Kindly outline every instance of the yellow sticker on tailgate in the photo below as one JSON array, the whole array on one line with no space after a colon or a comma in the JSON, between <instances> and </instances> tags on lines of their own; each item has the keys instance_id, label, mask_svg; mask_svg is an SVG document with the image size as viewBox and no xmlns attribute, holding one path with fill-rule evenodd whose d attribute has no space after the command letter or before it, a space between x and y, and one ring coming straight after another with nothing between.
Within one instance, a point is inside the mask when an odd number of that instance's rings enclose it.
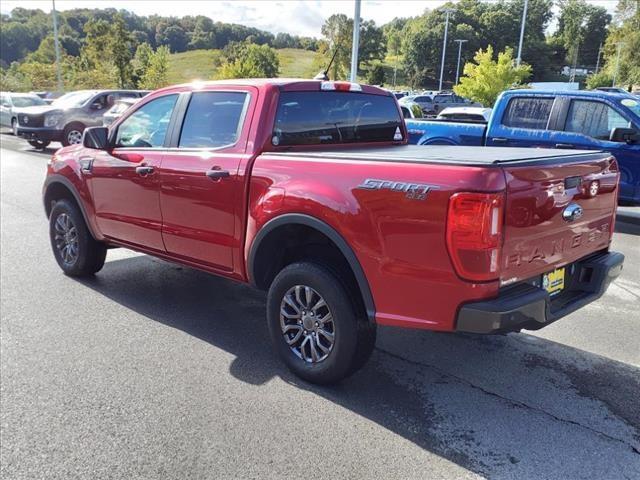
<instances>
[{"instance_id":1,"label":"yellow sticker on tailgate","mask_svg":"<svg viewBox=\"0 0 640 480\"><path fill-rule=\"evenodd\" d=\"M564 289L565 273L565 267L550 272L543 275L542 284L543 288L552 296L559 293Z\"/></svg>"}]
</instances>

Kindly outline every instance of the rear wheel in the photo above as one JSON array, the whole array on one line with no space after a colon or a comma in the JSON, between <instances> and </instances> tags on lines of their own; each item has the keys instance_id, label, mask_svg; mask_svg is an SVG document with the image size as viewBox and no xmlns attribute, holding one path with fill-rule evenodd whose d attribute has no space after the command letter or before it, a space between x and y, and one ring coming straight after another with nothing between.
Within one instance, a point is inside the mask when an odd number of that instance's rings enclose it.
<instances>
[{"instance_id":1,"label":"rear wheel","mask_svg":"<svg viewBox=\"0 0 640 480\"><path fill-rule=\"evenodd\" d=\"M88 229L79 208L73 203L68 200L60 200L53 206L50 217L50 240L55 259L65 274L72 276L84 276L91 275L97 272L103 267L106 256L106 248L105 244L94 239Z\"/></svg>"},{"instance_id":2,"label":"rear wheel","mask_svg":"<svg viewBox=\"0 0 640 480\"><path fill-rule=\"evenodd\" d=\"M335 273L327 267L313 263L302 262L288 265L276 276L269 291L267 303L267 315L269 330L275 349L288 367L298 376L312 383L325 384L337 382L358 370L370 356L375 345L375 325L369 322L364 313L351 298L349 291Z\"/></svg>"},{"instance_id":3,"label":"rear wheel","mask_svg":"<svg viewBox=\"0 0 640 480\"><path fill-rule=\"evenodd\" d=\"M34 140L29 140L28 143L34 148L43 150L44 149L51 143L50 141Z\"/></svg>"}]
</instances>

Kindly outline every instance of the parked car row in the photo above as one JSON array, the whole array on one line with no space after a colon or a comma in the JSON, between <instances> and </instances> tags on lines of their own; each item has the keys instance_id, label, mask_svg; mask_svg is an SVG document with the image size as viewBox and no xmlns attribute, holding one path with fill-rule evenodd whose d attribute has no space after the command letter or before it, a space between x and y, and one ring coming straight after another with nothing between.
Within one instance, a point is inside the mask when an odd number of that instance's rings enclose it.
<instances>
[{"instance_id":1,"label":"parked car row","mask_svg":"<svg viewBox=\"0 0 640 480\"><path fill-rule=\"evenodd\" d=\"M65 94L48 104L36 94L2 93L2 126L11 128L13 133L24 138L35 148L44 149L53 141L59 142L64 146L81 143L84 130L88 127L103 125L105 121L110 123L128 108L149 92L137 90L80 90Z\"/></svg>"}]
</instances>

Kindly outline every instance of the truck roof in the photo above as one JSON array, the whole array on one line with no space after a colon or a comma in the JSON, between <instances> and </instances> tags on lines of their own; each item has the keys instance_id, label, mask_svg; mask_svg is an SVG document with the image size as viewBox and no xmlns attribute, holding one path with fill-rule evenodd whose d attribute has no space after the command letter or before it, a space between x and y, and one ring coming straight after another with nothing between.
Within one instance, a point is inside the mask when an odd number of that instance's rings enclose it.
<instances>
[{"instance_id":1,"label":"truck roof","mask_svg":"<svg viewBox=\"0 0 640 480\"><path fill-rule=\"evenodd\" d=\"M569 96L575 97L594 98L624 99L625 98L633 97L633 95L629 93L624 93L610 92L591 90L552 90L530 89L518 89L514 90L508 90L503 93L504 96L521 95Z\"/></svg>"},{"instance_id":2,"label":"truck roof","mask_svg":"<svg viewBox=\"0 0 640 480\"><path fill-rule=\"evenodd\" d=\"M320 90L322 84L326 83L349 84L352 82L342 81L326 81L296 78L252 78L248 79L236 79L205 81L197 81L166 87L157 91L163 91L176 89L189 90L197 90L220 85L233 86L252 86L258 88L264 88L270 86L276 86L286 90ZM382 88L363 84L358 84L363 93L374 94L388 96L394 96L391 92Z\"/></svg>"},{"instance_id":3,"label":"truck roof","mask_svg":"<svg viewBox=\"0 0 640 480\"><path fill-rule=\"evenodd\" d=\"M304 157L327 159L400 162L409 163L438 163L477 166L489 166L512 162L515 163L549 161L579 157L590 157L601 158L610 154L592 150L569 150L495 147L482 147L435 145L422 146L416 145L401 145L372 148L355 148L323 149L308 151L269 152L269 155Z\"/></svg>"}]
</instances>

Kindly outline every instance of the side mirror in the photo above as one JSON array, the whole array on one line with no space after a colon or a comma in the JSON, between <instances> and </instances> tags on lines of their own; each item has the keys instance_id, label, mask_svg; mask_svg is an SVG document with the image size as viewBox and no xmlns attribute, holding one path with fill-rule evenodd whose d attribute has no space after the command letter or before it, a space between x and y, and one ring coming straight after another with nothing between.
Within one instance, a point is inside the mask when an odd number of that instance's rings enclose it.
<instances>
[{"instance_id":1,"label":"side mirror","mask_svg":"<svg viewBox=\"0 0 640 480\"><path fill-rule=\"evenodd\" d=\"M83 139L82 143L84 147L94 149L101 150L105 150L109 147L108 134L108 127L89 127L84 130Z\"/></svg>"},{"instance_id":2,"label":"side mirror","mask_svg":"<svg viewBox=\"0 0 640 480\"><path fill-rule=\"evenodd\" d=\"M633 128L621 127L617 127L612 130L610 136L610 141L615 142L631 144L640 141L640 133Z\"/></svg>"},{"instance_id":3,"label":"side mirror","mask_svg":"<svg viewBox=\"0 0 640 480\"><path fill-rule=\"evenodd\" d=\"M104 107L103 106L100 102L95 102L91 104L90 109L93 110L100 110Z\"/></svg>"}]
</instances>

